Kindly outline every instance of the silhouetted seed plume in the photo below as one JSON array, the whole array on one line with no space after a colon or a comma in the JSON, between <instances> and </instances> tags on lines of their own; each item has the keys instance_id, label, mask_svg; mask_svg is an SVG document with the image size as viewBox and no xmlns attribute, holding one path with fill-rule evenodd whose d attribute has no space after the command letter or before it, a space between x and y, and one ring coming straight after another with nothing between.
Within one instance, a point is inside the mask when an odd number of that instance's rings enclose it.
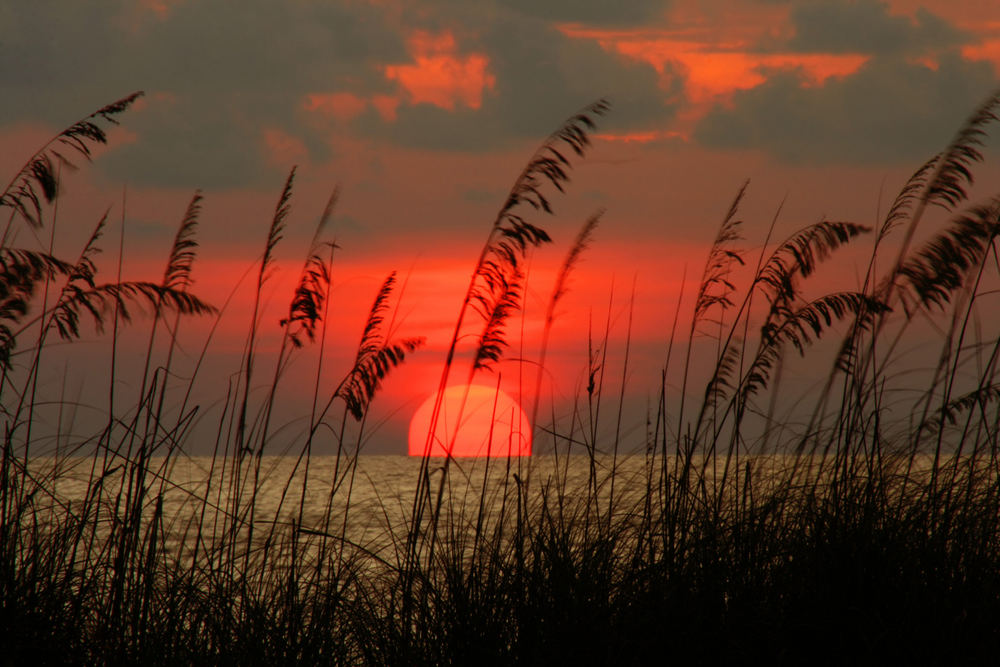
<instances>
[{"instance_id":1,"label":"silhouetted seed plume","mask_svg":"<svg viewBox=\"0 0 1000 667\"><path fill-rule=\"evenodd\" d=\"M732 244L742 239L740 232L742 221L735 218L740 203L746 192L749 182L747 180L743 185L732 203L712 245L703 275L696 302L692 333L693 334L698 323L705 319L709 310L715 306L720 306L725 309L733 306L729 296L736 288L727 280L734 264L744 265L741 254L731 249ZM717 290L721 287L721 292Z\"/></svg>"},{"instance_id":2,"label":"silhouetted seed plume","mask_svg":"<svg viewBox=\"0 0 1000 667\"><path fill-rule=\"evenodd\" d=\"M975 184L972 169L973 164L981 162L984 158L979 148L983 147L986 136L985 126L998 119L997 110L1000 105L1000 90L997 90L982 103L966 121L949 146L941 155L941 160L937 163L935 174L929 181L924 199L927 203L940 206L950 211L968 198L966 188Z\"/></svg>"},{"instance_id":3,"label":"silhouetted seed plume","mask_svg":"<svg viewBox=\"0 0 1000 667\"><path fill-rule=\"evenodd\" d=\"M97 270L93 258L101 252L97 244L107 220L106 212L99 222L76 263L68 274L66 283L55 306L51 309L48 321L41 334L43 339L48 329L55 326L61 338L68 340L80 338L79 323L80 315L85 312L90 314L98 331L102 331L106 317L117 307L119 316L125 323L132 320L130 304L141 307L147 305L155 310L162 308L175 311L183 315L207 315L216 312L214 308L182 290L154 283L139 281L97 285L95 281Z\"/></svg>"},{"instance_id":4,"label":"silhouetted seed plume","mask_svg":"<svg viewBox=\"0 0 1000 667\"><path fill-rule=\"evenodd\" d=\"M199 189L194 195L186 210L177 232L173 243L162 283L164 287L180 291L186 291L191 285L190 275L195 256L195 250L198 245L194 238L195 231L201 208L200 204L203 198Z\"/></svg>"},{"instance_id":5,"label":"silhouetted seed plume","mask_svg":"<svg viewBox=\"0 0 1000 667\"><path fill-rule=\"evenodd\" d=\"M258 279L258 287L263 287L264 283L273 275L273 250L282 239L287 217L291 209L291 201L292 187L296 171L294 166L290 172L283 189L282 194L276 207L269 230L264 254Z\"/></svg>"},{"instance_id":6,"label":"silhouetted seed plume","mask_svg":"<svg viewBox=\"0 0 1000 667\"><path fill-rule=\"evenodd\" d=\"M547 322L553 320L555 315L555 306L568 291L570 274L577 263L584 250L588 248L592 239L592 235L605 211L602 207L587 219L577 236L566 257L557 277L553 294L551 298L546 318Z\"/></svg>"},{"instance_id":7,"label":"silhouetted seed plume","mask_svg":"<svg viewBox=\"0 0 1000 667\"><path fill-rule=\"evenodd\" d=\"M676 662L771 664L777 646L785 663L810 663L821 645L832 663L894 664L907 655L947 657L946 664L992 664L1000 644L1000 448L998 444L1000 343L996 330L1000 197L952 215L890 270L887 292L874 287L875 260L859 293L838 291L807 301L803 284L833 252L865 230L849 223L820 223L776 245L768 235L746 286L737 282L736 203L730 208L705 270L693 321L713 339L702 417L669 425L669 346L655 419L633 429L599 408L612 365L608 335L587 337L588 357L565 421L553 414L552 443L575 461L478 461L449 476L448 462L421 460L411 514L393 491L397 471L357 456L365 434L360 427L351 452L343 428L349 414L364 421L381 381L421 339L392 340L392 274L375 297L350 374L323 399L345 402L339 434L310 400L309 435L297 460L264 459L270 407L258 411L244 443L234 424L247 397L255 334L251 334L218 410L203 411L217 435L211 464L183 460L197 409L181 407L174 427L161 418L167 363L128 401L113 389L126 386L111 367L108 413L94 433L68 413L81 402L51 380L62 363L42 362L45 332L58 327L56 309L73 299L77 319L106 312L107 305L176 303L186 308L191 235L179 232L162 282L96 286L96 250L103 220L75 264L0 246L0 346L33 334L32 362L0 376L5 437L0 456L0 643L9 664L124 664L357 665L571 663L657 664L663 661L665 627ZM464 304L485 319L473 370L499 366L509 315L524 300L523 253L542 236L504 223L482 251ZM789 353L805 349L853 314L857 330L871 331L853 347L842 389L826 390L811 416L799 407L812 390L779 393L780 377ZM309 248L297 299L289 309L277 368L290 354L290 330L316 322L318 388L331 298L317 256L332 262L332 248L316 234ZM885 218L878 240L914 215L941 157L919 169ZM335 431L333 474L308 474L319 427ZM588 219L557 278L547 323L597 222ZM258 287L268 278L288 201L287 185L268 236ZM888 292L926 323L888 315ZM927 367L928 331L942 337L938 367ZM901 339L919 344L915 356L891 352ZM621 396L632 369L625 336ZM39 293L62 275L74 288ZM193 201L181 229L191 229L198 204ZM94 372L96 356L67 377ZM771 406L764 414L755 403L766 388Z\"/></svg>"},{"instance_id":8,"label":"silhouetted seed plume","mask_svg":"<svg viewBox=\"0 0 1000 667\"><path fill-rule=\"evenodd\" d=\"M874 289L877 299L891 308L897 295L895 290L900 283L913 285L909 273L924 273L918 266L922 261L919 256L914 258L908 257L914 234L928 205L936 205L950 211L967 199L967 190L974 182L972 167L984 159L979 149L984 145L986 125L998 119L997 109L1000 104L1000 89L988 97L966 120L947 149L930 159L915 172L907 182L890 209L876 239L876 253L884 238L894 229L909 219L909 224L894 264ZM877 332L884 323L884 318L876 318L873 312L861 312L842 342L834 364L834 371L847 371L860 353L859 347L862 333L869 331ZM873 271L875 255L865 280L866 290L874 281ZM903 307L908 313L913 305L912 297ZM916 277L918 283L928 276Z\"/></svg>"},{"instance_id":9,"label":"silhouetted seed plume","mask_svg":"<svg viewBox=\"0 0 1000 667\"><path fill-rule=\"evenodd\" d=\"M57 148L62 145L87 160L91 159L91 144L107 144L107 137L104 131L95 121L101 120L117 125L117 120L113 117L128 109L144 93L140 91L106 106L69 127L54 137L31 158L14 177L0 196L0 206L10 207L33 226L42 226L41 207L43 201L51 203L57 195L58 186L54 160L60 161L65 165L72 167L72 162Z\"/></svg>"},{"instance_id":10,"label":"silhouetted seed plume","mask_svg":"<svg viewBox=\"0 0 1000 667\"><path fill-rule=\"evenodd\" d=\"M746 192L750 181L745 181L730 206L710 250L697 295L689 336L683 372L682 389L687 387L694 340L700 323L707 320L708 314L712 308L719 307L723 312L734 305L729 295L737 288L728 280L734 264L744 265L741 254L730 247L742 238L740 234L741 221L736 219L739 205ZM695 429L696 436L705 414L709 408L715 405L717 397L728 385L729 371L736 367L729 357L738 352L733 341L729 341L725 345L717 361L716 371L709 383ZM677 422L683 425L686 400L685 392L682 390ZM680 451L680 431L678 431L678 448Z\"/></svg>"},{"instance_id":11,"label":"silhouetted seed plume","mask_svg":"<svg viewBox=\"0 0 1000 667\"><path fill-rule=\"evenodd\" d=\"M807 278L837 249L859 235L872 232L871 228L853 223L824 221L808 227L795 234L776 248L769 259L762 268L754 282L755 287L764 291L772 308L790 304L798 298L799 293L796 283L799 278Z\"/></svg>"},{"instance_id":12,"label":"silhouetted seed plume","mask_svg":"<svg viewBox=\"0 0 1000 667\"><path fill-rule=\"evenodd\" d=\"M354 366L333 396L342 398L353 417L359 421L363 418L368 406L380 387L381 382L392 369L402 364L407 353L412 353L425 343L424 337L405 338L400 340L386 341L381 328L395 281L395 272L392 272L383 284L370 311L358 350Z\"/></svg>"},{"instance_id":13,"label":"silhouetted seed plume","mask_svg":"<svg viewBox=\"0 0 1000 667\"><path fill-rule=\"evenodd\" d=\"M781 326L778 322L786 321L794 314L799 294L797 283L800 278L807 278L836 250L859 235L871 232L871 228L853 223L823 221L797 232L777 247L755 277L754 288L763 291L770 306L770 312L762 328L761 352L765 349L768 333L775 333ZM869 323L873 314L885 311L880 307L870 311L865 306L866 301L862 300L856 313L857 317L852 327L862 331ZM758 377L746 386L754 394L766 381L767 375L758 373ZM772 359L759 359L760 363L766 363L768 373L780 356L780 345ZM846 355L853 344L846 339L841 348L841 356ZM850 334L847 339L854 340Z\"/></svg>"},{"instance_id":14,"label":"silhouetted seed plume","mask_svg":"<svg viewBox=\"0 0 1000 667\"><path fill-rule=\"evenodd\" d=\"M174 238L161 284L162 288L185 294L192 284L190 276L195 256L195 249L198 245L194 238L200 212L202 198L201 191L197 190L188 205ZM158 326L165 301L162 297L157 304L147 348L146 361L140 386L145 388L149 373ZM175 313L173 327L168 327L170 342L164 363L161 367L165 375L170 375L180 317L182 313L179 311ZM159 401L155 421L159 422L166 393L164 384L161 388Z\"/></svg>"},{"instance_id":15,"label":"silhouetted seed plume","mask_svg":"<svg viewBox=\"0 0 1000 667\"><path fill-rule=\"evenodd\" d=\"M908 180L894 201L880 226L875 242L875 247L865 280L863 292L875 291L881 301L889 294L887 281L876 289L873 286L874 261L884 239L896 228L910 218L914 205L918 203L929 179L941 158L940 154L933 157L921 166ZM871 330L874 323L875 312L862 310L857 316L842 341L833 366L835 372L845 372L850 369L857 354L857 346L862 334Z\"/></svg>"},{"instance_id":16,"label":"silhouetted seed plume","mask_svg":"<svg viewBox=\"0 0 1000 667\"><path fill-rule=\"evenodd\" d=\"M743 337L736 335L735 323L721 353L717 359L715 371L706 388L705 400L695 426L695 441L701 432L705 417L726 399L733 398L739 422L750 397L767 387L773 370L780 361L786 343L791 343L802 355L806 345L818 338L833 321L864 312L884 312L885 308L875 299L859 293L832 294L801 305L798 281L811 275L833 252L859 235L870 232L870 228L852 223L823 221L799 231L778 246L758 270L736 319L749 318L749 308L754 292L760 289L768 300L769 311L761 328L761 338L748 370L743 370ZM716 267L732 260L713 248L712 254L719 257L708 266ZM725 308L733 306L724 292L721 296L726 301L710 301L708 306L720 304ZM732 288L728 282L722 282L728 288ZM729 217L734 216L734 206Z\"/></svg>"},{"instance_id":17,"label":"silhouetted seed plume","mask_svg":"<svg viewBox=\"0 0 1000 667\"><path fill-rule=\"evenodd\" d=\"M518 270L518 264L529 246L536 247L552 240L544 230L525 221L517 211L520 205L526 203L536 210L552 213L552 209L540 186L547 182L562 192L569 181L568 171L572 164L558 147L566 145L579 157L583 157L590 142L588 131L595 128L593 117L605 115L611 106L604 100L600 100L569 119L541 145L518 176L493 224L486 244L476 267L468 293L460 314L459 326L469 303L476 300L483 304L492 299L494 306L498 297L502 297L504 290L500 285L511 282L511 274ZM488 305L479 312L487 320L493 308Z\"/></svg>"},{"instance_id":18,"label":"silhouetted seed plume","mask_svg":"<svg viewBox=\"0 0 1000 667\"><path fill-rule=\"evenodd\" d=\"M548 340L555 317L556 306L569 289L569 277L583 252L589 245L594 231L604 213L604 209L600 209L586 220L569 251L557 277L553 293L548 305L540 350L539 359L531 421L532 429L536 423L537 415L541 397L541 384L544 371Z\"/></svg>"},{"instance_id":19,"label":"silhouetted seed plume","mask_svg":"<svg viewBox=\"0 0 1000 667\"><path fill-rule=\"evenodd\" d=\"M29 307L37 286L40 282L54 279L57 275L68 276L74 271L73 266L47 254L18 249L0 248L0 371L6 372L10 367L10 357L16 346L16 332L14 328L21 324L24 317L29 311Z\"/></svg>"},{"instance_id":20,"label":"silhouetted seed plume","mask_svg":"<svg viewBox=\"0 0 1000 667\"><path fill-rule=\"evenodd\" d=\"M867 312L878 314L889 311L886 306L873 297L858 292L845 292L827 295L799 307L779 303L773 309L761 331L761 343L757 354L743 382L745 396L749 396L757 393L767 387L771 371L778 360L786 343L791 343L803 357L806 346L822 336L826 328L830 327L834 320L842 320L847 316Z\"/></svg>"},{"instance_id":21,"label":"silhouetted seed plume","mask_svg":"<svg viewBox=\"0 0 1000 667\"><path fill-rule=\"evenodd\" d=\"M978 266L1000 232L1000 198L994 198L987 203L972 207L969 211L956 217L945 230L931 239L902 265L899 270L901 294L906 314L911 317L920 307L936 306L943 309L951 300L953 293L964 285L970 271Z\"/></svg>"},{"instance_id":22,"label":"silhouetted seed plume","mask_svg":"<svg viewBox=\"0 0 1000 667\"><path fill-rule=\"evenodd\" d=\"M518 176L493 222L485 244L476 262L466 294L462 301L436 393L425 443L425 453L429 453L435 436L457 346L468 309L475 302L481 304L480 314L486 319L482 333L478 337L477 356L470 368L467 386L471 384L475 374L484 360L479 358L479 351L487 350L497 355L491 362L499 361L500 347L495 344L506 318L494 319L493 314L509 311L514 304L509 301L516 298L507 288L520 280L519 262L529 246L536 247L552 240L544 230L526 221L518 211L521 204L527 204L536 210L552 213L550 203L541 188L547 182L561 192L569 181L568 170L572 164L561 147L566 146L578 157L583 157L590 144L589 131L595 129L594 116L604 116L610 109L609 103L602 99L592 104L573 116L543 142ZM432 505L427 473L428 457L424 456L421 466L420 481L414 500L411 531L405 556L407 572L412 572L419 549L424 509ZM451 458L447 456L438 487L438 495L431 524L436 527ZM432 530L428 554L429 559L433 556L435 534ZM407 575L405 582L407 601L412 580ZM406 619L412 610L404 605L403 615Z\"/></svg>"},{"instance_id":23,"label":"silhouetted seed plume","mask_svg":"<svg viewBox=\"0 0 1000 667\"><path fill-rule=\"evenodd\" d=\"M882 300L888 303L891 299L895 278L904 263L917 227L927 206L936 204L949 212L967 199L967 188L972 186L974 182L972 167L984 159L979 149L983 146L986 133L984 128L990 123L998 119L997 110L1000 105L1000 89L988 97L964 123L947 149L917 172L919 182L932 167L934 171L928 176L922 193L919 198L894 266L882 288ZM915 182L911 179L903 193Z\"/></svg>"},{"instance_id":24,"label":"silhouetted seed plume","mask_svg":"<svg viewBox=\"0 0 1000 667\"><path fill-rule=\"evenodd\" d=\"M977 408L982 411L983 415L987 416L986 409L988 405L1000 401L1000 385L992 384L977 389L950 401L947 405L940 408L918 428L917 432L926 431L933 434L943 428L946 424L952 426L956 425L960 414L969 412Z\"/></svg>"},{"instance_id":25,"label":"silhouetted seed plume","mask_svg":"<svg viewBox=\"0 0 1000 667\"><path fill-rule=\"evenodd\" d=\"M717 362L715 371L706 386L703 405L697 424L699 427L705 415L709 410L713 410L722 404L737 386L736 378L739 372L739 364L742 351L742 339L738 336L734 336L725 347ZM697 441L698 430L696 430L694 441Z\"/></svg>"},{"instance_id":26,"label":"silhouetted seed plume","mask_svg":"<svg viewBox=\"0 0 1000 667\"><path fill-rule=\"evenodd\" d=\"M97 323L102 320L102 313L99 307L100 301L93 292L96 288L94 277L97 271L93 258L102 251L96 244L102 235L109 211L106 211L99 221L68 278L57 303L52 312L52 316L46 330L54 321L60 335L64 340L79 337L79 313L81 308L89 311ZM127 319L127 312L121 315Z\"/></svg>"},{"instance_id":27,"label":"silhouetted seed plume","mask_svg":"<svg viewBox=\"0 0 1000 667\"><path fill-rule=\"evenodd\" d=\"M509 282L505 276L501 276L491 292L489 299L476 295L477 309L486 322L473 362L473 370L492 370L492 364L498 362L502 356L504 347L508 346L504 336L504 330L508 317L519 308L523 278L520 271L515 268Z\"/></svg>"},{"instance_id":28,"label":"silhouetted seed plume","mask_svg":"<svg viewBox=\"0 0 1000 667\"><path fill-rule=\"evenodd\" d=\"M291 358L290 343L295 350L303 347L301 336L303 331L310 342L315 341L315 324L322 319L331 281L329 264L332 263L333 250L339 246L332 242L321 242L321 237L339 197L340 189L337 185L332 193L319 220L310 243L306 260L302 267L289 307L287 316L278 321L284 331L271 386L263 411L264 417L261 432L262 447L268 441L269 430L278 383ZM283 197L276 219L287 214L287 198ZM269 239L269 247L274 248L271 239L276 237L283 222L279 222L279 230L273 228ZM322 254L324 249L330 249L329 260ZM314 431L312 422L310 428L310 444ZM318 396L314 394L314 407ZM321 344L320 357L324 348Z\"/></svg>"},{"instance_id":29,"label":"silhouetted seed plume","mask_svg":"<svg viewBox=\"0 0 1000 667\"><path fill-rule=\"evenodd\" d=\"M581 159L590 145L588 132L596 129L592 117L606 115L610 109L610 104L602 99L590 105L568 120L542 144L529 161L515 182L494 224L495 229L508 222L515 230L524 220L511 212L522 203L529 203L534 209L552 213L549 202L540 189L542 183L549 182L563 193L563 184L570 181L567 170L571 167L571 163L557 147L565 144Z\"/></svg>"},{"instance_id":30,"label":"silhouetted seed plume","mask_svg":"<svg viewBox=\"0 0 1000 667\"><path fill-rule=\"evenodd\" d=\"M772 310L762 328L762 351L768 335L777 331L780 327L776 322L787 321L793 310L793 305L798 297L797 279L808 277L822 261L826 260L832 252L858 235L871 232L870 228L853 223L825 221L809 227L792 236L777 248L759 273L754 285L764 291ZM886 311L877 300L870 301L881 305L873 308L865 307L869 302L862 299L858 304L859 310L853 311L856 317L850 334L841 345L835 367L844 367L853 349L853 341L858 332L867 330L876 314ZM780 356L781 346L768 353L768 359L760 358L758 363L765 364L767 373L757 373L758 377L747 384L748 393L753 393L766 384L767 374Z\"/></svg>"},{"instance_id":31,"label":"silhouetted seed plume","mask_svg":"<svg viewBox=\"0 0 1000 667\"><path fill-rule=\"evenodd\" d=\"M562 193L564 184L569 182L568 170L572 164L558 148L565 143L578 157L583 157L590 142L588 131L595 128L592 117L605 115L610 107L606 101L600 100L572 117L543 143L518 177L496 219L486 246L478 264L467 298L482 305L478 310L485 323L484 334L496 335L492 315L503 299L509 296L506 287L519 281L514 275L519 271L518 263L528 248L551 242L549 235L542 229L525 221L521 215L515 212L519 205L526 203L536 210L552 213L551 207L540 187L548 181Z\"/></svg>"},{"instance_id":32,"label":"silhouetted seed plume","mask_svg":"<svg viewBox=\"0 0 1000 667\"><path fill-rule=\"evenodd\" d=\"M551 240L544 230L527 222L517 211L521 204L526 203L534 209L549 213L553 211L541 188L547 182L562 193L564 184L569 182L570 161L559 147L566 146L578 157L583 157L590 144L589 131L595 129L594 117L606 115L611 105L603 99L592 104L573 116L543 142L518 176L493 222L485 244L476 263L467 292L461 304L440 381L431 418L427 442L429 446L435 430L457 345L468 309L474 301L486 305L479 313L488 318L505 294L505 286L511 284L519 262L529 246L536 247ZM484 322L484 333L488 332L490 321ZM470 375L476 371L475 363L470 371Z\"/></svg>"},{"instance_id":33,"label":"silhouetted seed plume","mask_svg":"<svg viewBox=\"0 0 1000 667\"><path fill-rule=\"evenodd\" d=\"M104 318L113 311L115 303L119 309L119 317L126 322L131 322L133 315L128 309L130 303L141 309L145 306L173 311L183 315L210 315L218 313L215 307L184 291L167 288L155 283L139 281L128 281L121 283L110 283L97 285L93 289L80 294L79 298L84 308L92 314L98 331L103 331ZM78 309L77 299L73 299L64 304L67 309Z\"/></svg>"},{"instance_id":34,"label":"silhouetted seed plume","mask_svg":"<svg viewBox=\"0 0 1000 667\"><path fill-rule=\"evenodd\" d=\"M91 257L100 250L91 244L96 240L96 236L88 246L63 292L62 297L54 312L54 319L61 337L68 340L79 337L78 325L79 315L83 310L90 313L98 331L103 331L104 319L116 307L123 322L131 322L132 316L128 304L147 305L153 308L171 310L183 315L210 315L216 312L215 308L183 290L147 282L139 281L94 285L95 270Z\"/></svg>"},{"instance_id":35,"label":"silhouetted seed plume","mask_svg":"<svg viewBox=\"0 0 1000 667\"><path fill-rule=\"evenodd\" d=\"M235 447L238 452L251 452L245 440L249 397L255 361L258 326L263 287L273 274L273 251L282 237L286 219L291 209L291 195L296 169L293 165L287 178L270 223L267 239L258 275L251 318L243 363L242 394L240 401L239 416L236 425ZM267 442L261 442L261 451Z\"/></svg>"},{"instance_id":36,"label":"silhouetted seed plume","mask_svg":"<svg viewBox=\"0 0 1000 667\"><path fill-rule=\"evenodd\" d=\"M332 194L321 217L311 243L308 257L304 265L289 308L289 314L279 322L282 327L287 327L289 339L296 348L302 348L301 336L303 332L311 343L315 341L315 325L322 319L321 314L329 289L331 279L326 259L320 254L325 250L340 248L334 242L321 242L320 237L328 222L339 198L340 190L339 185Z\"/></svg>"},{"instance_id":37,"label":"silhouetted seed plume","mask_svg":"<svg viewBox=\"0 0 1000 667\"><path fill-rule=\"evenodd\" d=\"M898 226L908 220L915 204L919 202L930 178L931 178L938 163L942 158L942 154L937 154L921 166L908 180L894 201L887 214L879 231L876 246Z\"/></svg>"}]
</instances>

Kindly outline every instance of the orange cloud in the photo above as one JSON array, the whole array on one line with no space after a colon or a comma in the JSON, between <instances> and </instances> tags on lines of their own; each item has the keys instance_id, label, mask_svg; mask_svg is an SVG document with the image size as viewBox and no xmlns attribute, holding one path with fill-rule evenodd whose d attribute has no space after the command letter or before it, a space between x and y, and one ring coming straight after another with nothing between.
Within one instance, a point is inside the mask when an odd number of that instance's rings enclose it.
<instances>
[{"instance_id":1,"label":"orange cloud","mask_svg":"<svg viewBox=\"0 0 1000 667\"><path fill-rule=\"evenodd\" d=\"M989 60L1000 77L1000 39L996 39L985 40L981 43L967 46L962 49L962 56L971 60Z\"/></svg>"},{"instance_id":2,"label":"orange cloud","mask_svg":"<svg viewBox=\"0 0 1000 667\"><path fill-rule=\"evenodd\" d=\"M364 100L349 92L338 92L334 93L319 93L306 95L304 106L307 111L324 113L342 121L348 121L360 114L366 108L367 104Z\"/></svg>"},{"instance_id":3,"label":"orange cloud","mask_svg":"<svg viewBox=\"0 0 1000 667\"><path fill-rule=\"evenodd\" d=\"M390 122L396 120L396 110L400 102L399 98L386 95L374 95L371 100L372 104L379 113L383 120Z\"/></svg>"},{"instance_id":4,"label":"orange cloud","mask_svg":"<svg viewBox=\"0 0 1000 667\"><path fill-rule=\"evenodd\" d=\"M594 138L599 140L622 143L648 143L654 141L666 139L687 139L682 133L671 131L647 131L645 132L635 132L623 134L595 134Z\"/></svg>"},{"instance_id":5,"label":"orange cloud","mask_svg":"<svg viewBox=\"0 0 1000 667\"><path fill-rule=\"evenodd\" d=\"M846 76L855 72L868 60L868 56L853 54L834 55L830 54L787 54L767 55L740 53L688 53L679 60L689 69L688 87L692 90L692 96L696 99L728 93L737 89L751 88L764 82L763 69L800 69L817 85L829 78Z\"/></svg>"},{"instance_id":6,"label":"orange cloud","mask_svg":"<svg viewBox=\"0 0 1000 667\"><path fill-rule=\"evenodd\" d=\"M302 105L306 111L323 115L341 122L347 122L358 116L370 105L375 108L384 121L391 122L396 119L396 110L401 100L398 96L392 96L378 94L366 99L349 92L335 92L333 93L313 93L305 96Z\"/></svg>"},{"instance_id":7,"label":"orange cloud","mask_svg":"<svg viewBox=\"0 0 1000 667\"><path fill-rule=\"evenodd\" d=\"M570 36L595 38L606 50L613 50L635 60L652 65L664 78L665 87L673 73L668 63L680 68L686 76L686 93L691 102L698 103L739 90L751 88L765 82L765 70L801 68L814 83L819 84L831 77L848 75L858 70L867 60L867 56L855 54L769 54L748 52L741 49L742 43L713 45L677 38L671 35L659 36L633 36L626 33L605 33L566 31Z\"/></svg>"},{"instance_id":8,"label":"orange cloud","mask_svg":"<svg viewBox=\"0 0 1000 667\"><path fill-rule=\"evenodd\" d=\"M449 30L436 37L424 31L416 31L408 42L415 64L387 65L384 72L388 79L398 81L408 95L411 104L427 103L453 111L457 102L476 110L481 106L483 89L492 89L496 78L486 70L490 62L484 54L473 54L463 57L456 54L456 44Z\"/></svg>"}]
</instances>

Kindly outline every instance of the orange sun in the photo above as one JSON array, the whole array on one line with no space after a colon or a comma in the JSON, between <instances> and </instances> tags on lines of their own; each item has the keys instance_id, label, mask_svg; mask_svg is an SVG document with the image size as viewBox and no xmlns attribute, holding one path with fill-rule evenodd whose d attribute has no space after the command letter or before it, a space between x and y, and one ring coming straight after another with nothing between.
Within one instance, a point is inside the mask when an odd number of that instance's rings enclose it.
<instances>
[{"instance_id":1,"label":"orange sun","mask_svg":"<svg viewBox=\"0 0 1000 667\"><path fill-rule=\"evenodd\" d=\"M487 386L451 386L445 392L435 435L429 452L430 456L445 456L450 446L452 457L482 457L531 456L531 429L525 414L518 404L504 392ZM436 395L432 394L415 413L409 428L409 456L424 456Z\"/></svg>"}]
</instances>

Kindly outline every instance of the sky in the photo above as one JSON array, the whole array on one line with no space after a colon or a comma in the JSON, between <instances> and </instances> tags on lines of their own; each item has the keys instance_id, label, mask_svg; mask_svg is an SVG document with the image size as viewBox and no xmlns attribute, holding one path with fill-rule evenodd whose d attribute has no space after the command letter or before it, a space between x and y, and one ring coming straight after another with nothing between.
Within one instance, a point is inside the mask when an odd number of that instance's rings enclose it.
<instances>
[{"instance_id":1,"label":"sky","mask_svg":"<svg viewBox=\"0 0 1000 667\"><path fill-rule=\"evenodd\" d=\"M676 311L683 333L710 243L737 190L750 179L741 211L747 253L759 253L774 219L774 240L825 218L874 225L911 172L945 146L975 106L1000 85L1000 9L993 0L632 0L478 0L246 0L237 4L199 0L55 0L0 5L0 180L8 181L50 136L97 109L140 89L146 93L111 131L109 145L64 178L55 247L73 258L105 210L112 210L99 269L111 280L122 243L124 279L158 279L183 210L197 188L204 194L193 292L220 307L233 295L210 347L211 372L201 381L208 411L237 365L252 307L244 275L259 257L280 190L292 166L297 166L292 213L278 252L279 271L268 285L262 344L272 355L280 343L280 319L325 200L339 184L340 197L326 235L337 242L323 388L333 387L349 366L375 293L391 270L405 287L392 316L398 336L425 336L428 343L388 380L373 409L365 452L405 454L408 421L434 387L470 274L505 194L538 145L573 113L600 98L611 102L585 159L575 161L566 195L551 195L555 215L530 218L554 239L530 255L524 313L510 322L508 360L476 379L531 403L543 316L561 262L584 220L600 208L606 212L558 310L547 367L546 391L564 416L586 385L588 349L607 338L606 393L616 397L623 382L630 411L626 426L642 437L645 405L657 395ZM302 353L286 378L288 433L295 433L315 379L315 349ZM817 292L855 288L872 243L864 238L814 281ZM212 322L185 323L186 358L193 359ZM998 175L994 148L978 173L985 195ZM23 231L16 242L44 249L51 225L42 232ZM53 362L47 376L54 388L64 368ZM97 350L106 350L94 339L79 348Z\"/></svg>"}]
</instances>

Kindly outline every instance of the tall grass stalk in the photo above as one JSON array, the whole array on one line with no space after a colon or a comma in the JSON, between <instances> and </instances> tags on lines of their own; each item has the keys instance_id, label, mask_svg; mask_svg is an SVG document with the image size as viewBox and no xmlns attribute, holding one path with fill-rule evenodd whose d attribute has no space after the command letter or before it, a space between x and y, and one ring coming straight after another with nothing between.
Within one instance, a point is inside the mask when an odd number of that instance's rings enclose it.
<instances>
[{"instance_id":1,"label":"tall grass stalk","mask_svg":"<svg viewBox=\"0 0 1000 667\"><path fill-rule=\"evenodd\" d=\"M223 313L190 294L198 194L186 210L160 283L122 282L120 249L116 282L98 285L94 257L103 221L73 264L54 257L55 242L40 251L14 247L18 226L46 223L55 238L60 170L47 144L12 181L0 203L12 210L0 250L0 404L5 425L0 477L0 643L11 663L272 665L526 664L765 663L987 663L1000 647L1000 411L1000 343L985 312L1000 279L1000 211L996 198L960 211L998 97L977 109L949 149L917 171L881 221L862 288L807 297L816 268L871 230L855 223L821 221L772 244L773 218L756 265L745 268L740 244L749 227L737 218L746 184L729 207L689 304L682 284L655 395L639 421L627 409L634 350L635 285L626 324L617 321L612 288L605 325L589 331L585 381L569 408L542 400L541 382L556 309L601 214L589 218L563 261L542 327L532 413L533 436L550 441L554 456L463 461L425 456L413 462L412 498L374 484L375 509L358 507L356 492L374 472L360 453L371 405L387 375L422 345L422 338L399 338L390 312L395 273L377 291L353 359L339 383L327 385L335 330L329 321L334 244L321 239L339 190L322 213L281 325L282 343L273 357L259 347L267 316L260 296L291 213L291 176L270 219L265 251L255 266L254 305L237 371L218 407L202 414L217 437L203 480L184 481L185 445L194 428L193 385ZM564 142L582 156L598 104L563 125L525 167L496 219L474 269L445 359L426 451L430 449L470 307L482 317L466 379L491 368L499 397L507 321L523 297L522 265L528 250L549 240L546 232L519 217L521 203L549 212L541 187L567 183L569 162L557 151ZM51 408L37 377L54 337L75 341L84 313L113 336L107 413L97 434L65 421L67 380ZM263 455L281 430L274 422L291 354L316 361L303 432L288 445L289 461ZM141 304L153 315L135 396L125 396L116 383L126 360L117 338ZM175 349L183 319L198 314L217 318L186 381ZM806 354L810 365L830 364L831 376L791 408L792 370ZM912 340L928 340L926 321L939 330L930 364L915 367L901 352ZM879 277L876 257L905 223L898 259ZM101 134L80 124L65 136L84 156ZM356 526L363 513L384 524L375 539ZM128 98L84 122L109 120L131 103ZM932 204L945 204L939 228L914 233L931 222ZM686 335L678 333L684 304L693 311ZM184 389L176 418L166 394ZM320 445L337 452L329 463L313 456ZM536 424L547 410L551 427Z\"/></svg>"}]
</instances>

